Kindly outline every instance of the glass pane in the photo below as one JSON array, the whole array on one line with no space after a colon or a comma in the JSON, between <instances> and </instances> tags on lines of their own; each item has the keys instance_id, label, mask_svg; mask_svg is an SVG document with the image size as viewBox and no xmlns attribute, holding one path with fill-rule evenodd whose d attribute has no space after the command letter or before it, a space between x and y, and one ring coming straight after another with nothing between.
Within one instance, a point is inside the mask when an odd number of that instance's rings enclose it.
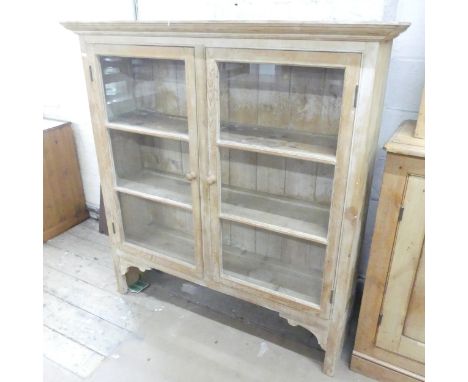
<instances>
[{"instance_id":1,"label":"glass pane","mask_svg":"<svg viewBox=\"0 0 468 382\"><path fill-rule=\"evenodd\" d=\"M170 257L175 258L193 264L195 263L194 250L194 246L193 225L191 212L178 208L150 201L129 195L125 194L119 193L120 204L122 216L124 232L126 241Z\"/></svg>"},{"instance_id":2,"label":"glass pane","mask_svg":"<svg viewBox=\"0 0 468 382\"><path fill-rule=\"evenodd\" d=\"M187 119L185 79L185 66L184 61L105 56L100 58L108 118L109 122L140 126L157 129L167 130L186 134L188 130Z\"/></svg>"},{"instance_id":3,"label":"glass pane","mask_svg":"<svg viewBox=\"0 0 468 382\"><path fill-rule=\"evenodd\" d=\"M327 235L334 171L334 166L307 161L225 148L220 148L221 157L222 193L221 212L230 214L308 234L318 236L325 239Z\"/></svg>"},{"instance_id":4,"label":"glass pane","mask_svg":"<svg viewBox=\"0 0 468 382\"><path fill-rule=\"evenodd\" d=\"M222 221L222 230L223 253L222 257L224 274L276 291L308 301L319 304L322 285L322 276L325 253L325 247L301 240L235 223Z\"/></svg>"},{"instance_id":5,"label":"glass pane","mask_svg":"<svg viewBox=\"0 0 468 382\"><path fill-rule=\"evenodd\" d=\"M344 69L266 64L232 63L219 63L220 81L220 99L221 139L268 146L302 152L316 152L332 155L336 155L336 144L340 121L344 74Z\"/></svg>"},{"instance_id":6,"label":"glass pane","mask_svg":"<svg viewBox=\"0 0 468 382\"><path fill-rule=\"evenodd\" d=\"M189 148L187 142L160 138L113 130L109 130L111 138L114 162L118 186L191 205L191 191L190 184L184 176L189 170Z\"/></svg>"}]
</instances>

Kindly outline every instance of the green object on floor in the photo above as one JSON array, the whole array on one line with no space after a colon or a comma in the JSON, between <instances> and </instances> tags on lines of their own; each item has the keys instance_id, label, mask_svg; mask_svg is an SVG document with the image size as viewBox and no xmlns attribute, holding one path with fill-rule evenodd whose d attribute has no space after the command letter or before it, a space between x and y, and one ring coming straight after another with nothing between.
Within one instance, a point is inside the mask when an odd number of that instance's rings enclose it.
<instances>
[{"instance_id":1,"label":"green object on floor","mask_svg":"<svg viewBox=\"0 0 468 382\"><path fill-rule=\"evenodd\" d=\"M143 280L140 279L135 282L136 283L131 284L128 288L130 292L135 293L139 293L150 285L149 283Z\"/></svg>"}]
</instances>

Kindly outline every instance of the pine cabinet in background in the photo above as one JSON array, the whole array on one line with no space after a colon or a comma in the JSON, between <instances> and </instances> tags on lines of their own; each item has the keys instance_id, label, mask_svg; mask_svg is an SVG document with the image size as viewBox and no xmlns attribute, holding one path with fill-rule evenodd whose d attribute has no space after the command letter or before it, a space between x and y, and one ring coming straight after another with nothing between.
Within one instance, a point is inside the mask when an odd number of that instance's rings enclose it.
<instances>
[{"instance_id":1,"label":"pine cabinet in background","mask_svg":"<svg viewBox=\"0 0 468 382\"><path fill-rule=\"evenodd\" d=\"M405 122L386 146L387 156L374 233L359 320L355 346L352 357L351 368L382 381L424 381L425 345L425 208L425 180L424 139L414 137L415 123Z\"/></svg>"}]
</instances>

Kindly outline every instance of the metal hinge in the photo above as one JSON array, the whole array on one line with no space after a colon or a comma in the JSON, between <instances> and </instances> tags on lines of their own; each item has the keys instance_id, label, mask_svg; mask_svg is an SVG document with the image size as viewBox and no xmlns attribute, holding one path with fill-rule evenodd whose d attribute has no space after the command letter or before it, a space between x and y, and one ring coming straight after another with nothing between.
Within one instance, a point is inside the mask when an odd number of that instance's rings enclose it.
<instances>
[{"instance_id":1,"label":"metal hinge","mask_svg":"<svg viewBox=\"0 0 468 382\"><path fill-rule=\"evenodd\" d=\"M331 290L330 295L330 304L333 304L334 298L334 290Z\"/></svg>"},{"instance_id":2,"label":"metal hinge","mask_svg":"<svg viewBox=\"0 0 468 382\"><path fill-rule=\"evenodd\" d=\"M404 207L402 206L400 206L400 207L398 218L399 223L402 219L404 211Z\"/></svg>"},{"instance_id":3,"label":"metal hinge","mask_svg":"<svg viewBox=\"0 0 468 382\"><path fill-rule=\"evenodd\" d=\"M89 67L89 69L90 79L92 83L94 81L93 76L92 66L90 64Z\"/></svg>"},{"instance_id":4,"label":"metal hinge","mask_svg":"<svg viewBox=\"0 0 468 382\"><path fill-rule=\"evenodd\" d=\"M352 107L356 108L357 104L357 100L359 85L356 85L355 89L354 98L354 106Z\"/></svg>"},{"instance_id":5,"label":"metal hinge","mask_svg":"<svg viewBox=\"0 0 468 382\"><path fill-rule=\"evenodd\" d=\"M114 235L116 233L115 226L114 222L112 222L112 228Z\"/></svg>"},{"instance_id":6,"label":"metal hinge","mask_svg":"<svg viewBox=\"0 0 468 382\"><path fill-rule=\"evenodd\" d=\"M383 315L381 312L378 317L377 327L378 327L380 326L382 321Z\"/></svg>"}]
</instances>

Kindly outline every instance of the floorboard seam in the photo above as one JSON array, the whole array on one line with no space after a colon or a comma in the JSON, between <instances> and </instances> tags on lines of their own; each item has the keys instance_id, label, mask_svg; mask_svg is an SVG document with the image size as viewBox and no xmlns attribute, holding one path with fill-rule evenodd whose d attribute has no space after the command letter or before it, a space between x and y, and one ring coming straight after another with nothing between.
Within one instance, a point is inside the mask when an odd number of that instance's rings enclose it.
<instances>
[{"instance_id":1,"label":"floorboard seam","mask_svg":"<svg viewBox=\"0 0 468 382\"><path fill-rule=\"evenodd\" d=\"M105 358L109 357L108 356L104 354L89 347L88 345L84 344L77 340L51 327L44 323L43 325L50 330L70 340L75 343L80 345L97 354Z\"/></svg>"},{"instance_id":2,"label":"floorboard seam","mask_svg":"<svg viewBox=\"0 0 468 382\"><path fill-rule=\"evenodd\" d=\"M56 366L62 370L63 370L70 373L74 376L75 376L81 380L84 381L85 379L71 370L58 363L55 361L44 355L43 356L43 357Z\"/></svg>"},{"instance_id":3,"label":"floorboard seam","mask_svg":"<svg viewBox=\"0 0 468 382\"><path fill-rule=\"evenodd\" d=\"M57 250L62 251L67 251L70 253L71 253L76 256L85 261L87 260L89 261L90 259L72 250L66 249L64 249L59 246L53 244L53 243L48 242L44 245L52 247ZM95 264L104 268L109 269L113 269L111 266L107 266L102 264ZM112 258L112 254L103 252L104 255L107 256L111 256ZM98 250L101 252L103 251ZM111 250L110 248L109 251Z\"/></svg>"},{"instance_id":4,"label":"floorboard seam","mask_svg":"<svg viewBox=\"0 0 468 382\"><path fill-rule=\"evenodd\" d=\"M92 284L89 282L83 279L76 277L77 276L73 273L70 273L58 268L55 266L51 264L45 263L43 263L43 266L47 267L62 273L71 277L73 277L78 280L93 286L99 289L105 290L110 292L114 294L114 293L111 289L107 290L100 287L98 285ZM103 268L107 270L111 269L97 264L95 265ZM113 272L112 275L113 277Z\"/></svg>"},{"instance_id":5,"label":"floorboard seam","mask_svg":"<svg viewBox=\"0 0 468 382\"><path fill-rule=\"evenodd\" d=\"M101 243L94 241L88 239L76 234L77 233L72 232L72 230L70 230L66 232L74 237L89 243L92 243L93 246L98 246L101 248L97 250L104 252L102 249L107 250L111 250L111 247L110 242L108 246L107 246ZM92 230L88 230L91 232L92 232Z\"/></svg>"},{"instance_id":6,"label":"floorboard seam","mask_svg":"<svg viewBox=\"0 0 468 382\"><path fill-rule=\"evenodd\" d=\"M79 306L69 302L51 292L52 291L45 290L45 291L58 299L72 306L90 314L111 324L116 327L124 330L129 333L133 335L134 335L138 334L128 329L106 319L98 315L83 308Z\"/></svg>"},{"instance_id":7,"label":"floorboard seam","mask_svg":"<svg viewBox=\"0 0 468 382\"><path fill-rule=\"evenodd\" d=\"M110 289L106 289L82 279L76 277L76 275L65 272L61 269L59 269L49 264L43 264L44 267L52 269L65 275L73 278L78 281L82 282L93 287L101 290L111 294L115 296L120 296L119 292L115 292Z\"/></svg>"},{"instance_id":8,"label":"floorboard seam","mask_svg":"<svg viewBox=\"0 0 468 382\"><path fill-rule=\"evenodd\" d=\"M116 290L115 292L113 288L106 289L99 286L93 284L89 282L78 278L74 275L67 273L60 269L55 268L55 267L48 264L43 264L44 268L49 268L53 270L61 273L67 276L71 277L80 282L82 282L93 287L102 291L110 294L113 296L117 297L122 298L122 294L117 291ZM129 301L131 302L124 301L130 304L135 304L149 312L152 312L152 310L148 308L143 304L137 301ZM60 298L49 291L46 291L49 293L54 295L55 297ZM193 302L184 298L186 301L193 304ZM130 294L126 294L127 296ZM144 296L148 297L148 295ZM204 305L199 305L202 306Z\"/></svg>"},{"instance_id":9,"label":"floorboard seam","mask_svg":"<svg viewBox=\"0 0 468 382\"><path fill-rule=\"evenodd\" d=\"M112 322L94 313L89 311L66 300L58 296L57 296L49 291L45 290L44 293L46 293L56 298L62 302L89 314L110 324L115 327L123 330L130 334L134 335L135 333L126 328Z\"/></svg>"}]
</instances>

